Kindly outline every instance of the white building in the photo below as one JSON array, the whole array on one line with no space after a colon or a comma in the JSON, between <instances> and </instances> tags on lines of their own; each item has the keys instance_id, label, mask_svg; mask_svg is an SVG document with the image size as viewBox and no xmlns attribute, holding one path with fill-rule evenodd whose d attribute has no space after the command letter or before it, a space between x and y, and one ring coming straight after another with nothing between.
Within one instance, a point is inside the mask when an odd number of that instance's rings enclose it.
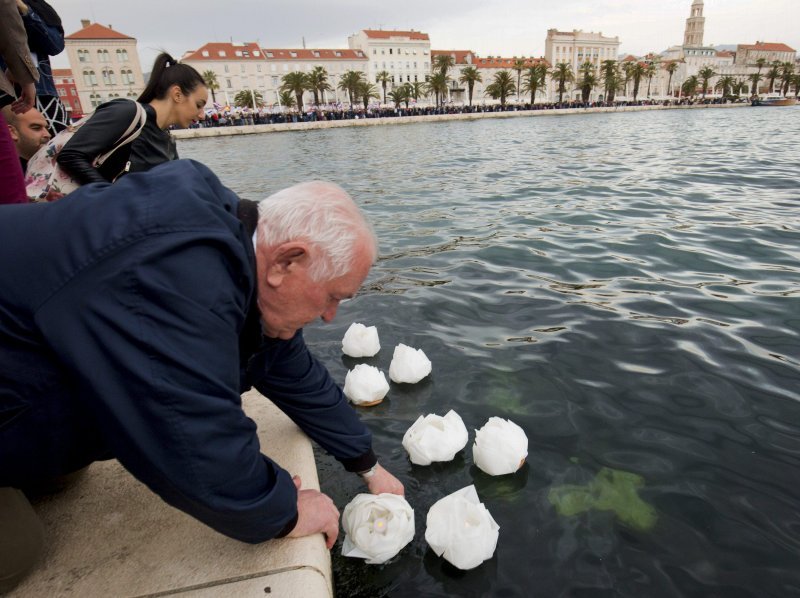
<instances>
[{"instance_id":1,"label":"white building","mask_svg":"<svg viewBox=\"0 0 800 598\"><path fill-rule=\"evenodd\" d=\"M136 39L105 26L82 19L82 29L65 37L65 44L70 66L75 78L75 83L83 109L87 114L102 103L111 99L120 97L137 98L144 89L145 85L138 54Z\"/></svg>"},{"instance_id":2,"label":"white building","mask_svg":"<svg viewBox=\"0 0 800 598\"><path fill-rule=\"evenodd\" d=\"M214 72L220 89L214 93L217 103L232 106L237 92L251 89L261 94L266 104L271 106L277 104L283 76L296 71L307 73L319 65L326 70L332 91L326 92L320 102L347 101L346 95L337 89L342 73L352 70L367 74L367 57L362 51L347 49L289 49L261 48L254 42L241 43L208 43L197 50L186 52L180 62L191 66L202 74L208 71ZM313 94L309 91L304 94L304 105L309 106L313 101ZM210 94L209 103L214 100Z\"/></svg>"},{"instance_id":3,"label":"white building","mask_svg":"<svg viewBox=\"0 0 800 598\"><path fill-rule=\"evenodd\" d=\"M431 70L431 46L428 34L416 31L374 30L363 30L348 37L349 48L361 50L366 55L368 62L367 75L370 83L376 83L376 75L384 70L389 73L394 87L409 82L425 82ZM386 89L391 90L392 84Z\"/></svg>"},{"instance_id":4,"label":"white building","mask_svg":"<svg viewBox=\"0 0 800 598\"><path fill-rule=\"evenodd\" d=\"M556 29L548 29L545 45L545 60L554 67L561 62L569 65L577 79L580 66L587 62L592 63L598 71L601 64L606 60L617 60L619 53L620 42L618 37L603 36L601 32L585 32L581 30L574 30L570 32L560 31ZM580 93L574 83L565 95L565 99L580 97ZM550 81L548 85L550 101L557 100L556 84ZM601 89L594 89L591 100L596 100L603 93Z\"/></svg>"}]
</instances>

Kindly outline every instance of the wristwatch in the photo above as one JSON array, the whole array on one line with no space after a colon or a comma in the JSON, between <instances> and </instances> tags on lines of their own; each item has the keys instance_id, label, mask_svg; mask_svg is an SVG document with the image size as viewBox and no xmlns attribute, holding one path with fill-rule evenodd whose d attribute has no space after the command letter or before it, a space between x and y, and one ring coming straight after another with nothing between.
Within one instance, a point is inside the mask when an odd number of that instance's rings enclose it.
<instances>
[{"instance_id":1,"label":"wristwatch","mask_svg":"<svg viewBox=\"0 0 800 598\"><path fill-rule=\"evenodd\" d=\"M359 472L356 474L365 479L367 479L373 477L376 473L378 464L376 461L376 464L366 471Z\"/></svg>"}]
</instances>

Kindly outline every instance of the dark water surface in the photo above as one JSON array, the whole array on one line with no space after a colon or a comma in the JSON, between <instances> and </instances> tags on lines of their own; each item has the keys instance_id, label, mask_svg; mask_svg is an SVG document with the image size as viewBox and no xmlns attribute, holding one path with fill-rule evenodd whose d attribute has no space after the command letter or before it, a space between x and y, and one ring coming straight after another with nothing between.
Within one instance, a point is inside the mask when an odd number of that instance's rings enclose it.
<instances>
[{"instance_id":1,"label":"dark water surface","mask_svg":"<svg viewBox=\"0 0 800 598\"><path fill-rule=\"evenodd\" d=\"M800 108L735 109L573 116L344 129L180 142L180 155L206 161L237 193L256 199L290 184L318 177L343 184L375 221L382 254L361 295L342 305L335 323L307 328L307 340L342 385L348 369L361 361L342 357L340 339L353 320L378 327L383 350L368 362L387 372L395 344L402 342L424 350L433 363L433 375L418 385L393 385L385 402L360 413L373 431L381 462L402 480L416 515L416 539L388 564L379 567L340 557L341 539L333 552L338 597L483 596L800 597L800 148ZM424 540L425 515L436 499L472 483L501 528L496 556L470 572L459 572L431 553ZM610 511L593 510L572 516L561 516L547 498L554 487L590 484L604 467L643 477L639 495L658 515L652 529L637 529ZM412 467L400 443L404 432L419 415L452 409L461 415L470 431L470 444L452 463ZM473 431L494 415L514 420L530 439L528 463L515 475L491 478L472 466ZM329 458L319 455L322 485L341 509L363 486Z\"/></svg>"}]
</instances>

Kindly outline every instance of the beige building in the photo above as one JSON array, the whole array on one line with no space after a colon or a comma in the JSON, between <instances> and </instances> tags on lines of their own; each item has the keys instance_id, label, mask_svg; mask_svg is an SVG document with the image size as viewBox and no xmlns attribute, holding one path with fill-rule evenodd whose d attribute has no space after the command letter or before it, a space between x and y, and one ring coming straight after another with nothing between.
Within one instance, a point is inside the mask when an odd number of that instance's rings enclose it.
<instances>
[{"instance_id":1,"label":"beige building","mask_svg":"<svg viewBox=\"0 0 800 598\"><path fill-rule=\"evenodd\" d=\"M237 93L246 90L253 90L261 94L268 106L278 105L283 76L296 71L307 73L319 66L326 70L332 90L319 99L323 103L347 101L346 94L337 89L343 72L353 70L367 74L367 59L363 51L347 49L287 49L261 48L254 42L241 43L208 43L197 50L187 51L180 61L191 66L202 74L210 71L215 74L219 89L209 96L209 106L215 97L218 104L232 106ZM313 103L313 94L307 91L302 99L306 108Z\"/></svg>"},{"instance_id":2,"label":"beige building","mask_svg":"<svg viewBox=\"0 0 800 598\"><path fill-rule=\"evenodd\" d=\"M693 0L690 15L686 22L683 46L688 47L703 47L705 17L703 15L704 4L702 0Z\"/></svg>"},{"instance_id":3,"label":"beige building","mask_svg":"<svg viewBox=\"0 0 800 598\"><path fill-rule=\"evenodd\" d=\"M752 45L748 45L738 44L736 52L736 64L750 66L755 66L757 60L763 58L768 65L775 61L784 62L795 62L797 58L796 50L783 43L768 43L759 41Z\"/></svg>"},{"instance_id":4,"label":"beige building","mask_svg":"<svg viewBox=\"0 0 800 598\"><path fill-rule=\"evenodd\" d=\"M111 99L120 97L137 98L143 90L145 85L138 54L136 39L105 26L82 19L82 29L65 37L65 46L81 104L85 112L91 112L100 104Z\"/></svg>"},{"instance_id":5,"label":"beige building","mask_svg":"<svg viewBox=\"0 0 800 598\"><path fill-rule=\"evenodd\" d=\"M570 32L560 31L556 29L548 29L545 45L545 60L551 65L555 66L560 63L565 63L570 66L577 79L577 74L581 65L587 62L592 63L598 71L600 66L605 60L618 60L620 44L619 37L602 36L602 32L585 32L581 30L574 30ZM556 84L548 80L548 93L550 101L557 101ZM563 97L575 99L581 95L574 83ZM602 93L602 89L597 88L592 92L591 101L597 100Z\"/></svg>"},{"instance_id":6,"label":"beige building","mask_svg":"<svg viewBox=\"0 0 800 598\"><path fill-rule=\"evenodd\" d=\"M408 82L424 82L431 71L431 46L428 34L412 30L408 31L384 30L363 30L348 37L348 48L361 50L366 56L368 62L367 72L368 80L372 83L376 83L376 75L382 71L389 72L393 86L398 86ZM391 90L392 84L386 89Z\"/></svg>"}]
</instances>

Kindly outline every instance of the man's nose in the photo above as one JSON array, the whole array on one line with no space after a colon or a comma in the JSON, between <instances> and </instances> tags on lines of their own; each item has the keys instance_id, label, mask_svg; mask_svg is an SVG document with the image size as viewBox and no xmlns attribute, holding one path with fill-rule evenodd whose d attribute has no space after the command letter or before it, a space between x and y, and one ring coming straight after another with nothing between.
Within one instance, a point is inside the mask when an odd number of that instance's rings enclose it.
<instances>
[{"instance_id":1,"label":"man's nose","mask_svg":"<svg viewBox=\"0 0 800 598\"><path fill-rule=\"evenodd\" d=\"M334 319L338 309L339 304L338 300L327 307L325 311L321 315L321 319L326 323L330 322Z\"/></svg>"}]
</instances>

